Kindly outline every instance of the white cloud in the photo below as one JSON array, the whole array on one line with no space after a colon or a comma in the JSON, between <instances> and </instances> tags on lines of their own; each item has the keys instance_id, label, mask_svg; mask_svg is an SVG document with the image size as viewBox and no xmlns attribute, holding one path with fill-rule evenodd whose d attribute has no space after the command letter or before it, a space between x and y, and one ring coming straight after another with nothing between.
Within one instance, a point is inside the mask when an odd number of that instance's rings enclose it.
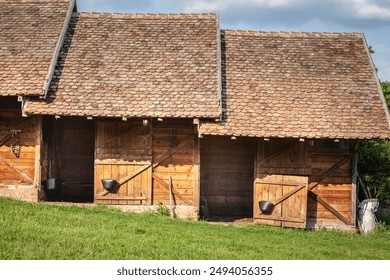
<instances>
[{"instance_id":1,"label":"white cloud","mask_svg":"<svg viewBox=\"0 0 390 280\"><path fill-rule=\"evenodd\" d=\"M360 18L365 19L373 19L390 20L390 8L382 7L378 6L378 5L366 3L362 4L358 3L361 5L357 5L356 4L355 9Z\"/></svg>"},{"instance_id":2,"label":"white cloud","mask_svg":"<svg viewBox=\"0 0 390 280\"><path fill-rule=\"evenodd\" d=\"M252 9L257 9L272 11L291 8L292 10L296 10L302 7L306 9L310 8L310 14L307 14L308 17L320 17L324 15L324 11L327 11L326 15L334 18L338 16L340 20L347 19L356 19L379 20L390 21L390 2L387 0L330 0L326 1L322 0L239 0L188 0L183 4L186 12L226 12L230 11L241 10L245 7L250 11Z\"/></svg>"}]
</instances>

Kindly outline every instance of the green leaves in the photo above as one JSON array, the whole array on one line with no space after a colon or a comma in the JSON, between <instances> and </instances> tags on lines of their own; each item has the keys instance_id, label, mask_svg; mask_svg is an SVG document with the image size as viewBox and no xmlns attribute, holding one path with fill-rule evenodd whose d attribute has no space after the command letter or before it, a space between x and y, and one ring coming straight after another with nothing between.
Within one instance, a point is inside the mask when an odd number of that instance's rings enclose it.
<instances>
[{"instance_id":1,"label":"green leaves","mask_svg":"<svg viewBox=\"0 0 390 280\"><path fill-rule=\"evenodd\" d=\"M387 140L378 140L376 141L364 141L360 153L358 166L360 175L367 186L372 196L382 201L390 200L390 142ZM390 82L382 82L381 85L388 108L390 108Z\"/></svg>"}]
</instances>

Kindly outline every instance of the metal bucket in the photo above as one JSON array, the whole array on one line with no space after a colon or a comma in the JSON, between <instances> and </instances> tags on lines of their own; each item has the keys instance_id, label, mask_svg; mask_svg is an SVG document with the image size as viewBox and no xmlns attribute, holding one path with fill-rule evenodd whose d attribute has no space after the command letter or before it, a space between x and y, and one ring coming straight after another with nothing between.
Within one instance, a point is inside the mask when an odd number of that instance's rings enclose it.
<instances>
[{"instance_id":1,"label":"metal bucket","mask_svg":"<svg viewBox=\"0 0 390 280\"><path fill-rule=\"evenodd\" d=\"M266 214L270 214L273 210L274 208L274 204L272 202L268 201L259 201L259 207L262 213Z\"/></svg>"},{"instance_id":2,"label":"metal bucket","mask_svg":"<svg viewBox=\"0 0 390 280\"><path fill-rule=\"evenodd\" d=\"M111 190L118 186L118 182L116 180L112 179L101 179L103 187L107 190Z\"/></svg>"},{"instance_id":3,"label":"metal bucket","mask_svg":"<svg viewBox=\"0 0 390 280\"><path fill-rule=\"evenodd\" d=\"M45 191L55 190L56 188L56 179L54 178L49 178L51 179L47 179L43 181L42 182L43 187Z\"/></svg>"},{"instance_id":4,"label":"metal bucket","mask_svg":"<svg viewBox=\"0 0 390 280\"><path fill-rule=\"evenodd\" d=\"M205 198L201 196L201 198L203 202L204 203L200 205L200 218L203 219L208 219L210 216L208 208L207 202Z\"/></svg>"}]
</instances>

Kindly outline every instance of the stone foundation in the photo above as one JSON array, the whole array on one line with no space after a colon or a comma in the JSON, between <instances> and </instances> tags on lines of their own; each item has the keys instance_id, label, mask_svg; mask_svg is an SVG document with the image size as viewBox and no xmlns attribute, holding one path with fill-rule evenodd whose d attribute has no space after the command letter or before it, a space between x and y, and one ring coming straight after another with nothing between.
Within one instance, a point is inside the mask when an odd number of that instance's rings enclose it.
<instances>
[{"instance_id":1,"label":"stone foundation","mask_svg":"<svg viewBox=\"0 0 390 280\"><path fill-rule=\"evenodd\" d=\"M38 200L38 189L31 186L18 186L12 187L14 186L10 186L8 187L1 187L0 190L0 197L5 197L12 198L24 201L33 202L37 202Z\"/></svg>"}]
</instances>

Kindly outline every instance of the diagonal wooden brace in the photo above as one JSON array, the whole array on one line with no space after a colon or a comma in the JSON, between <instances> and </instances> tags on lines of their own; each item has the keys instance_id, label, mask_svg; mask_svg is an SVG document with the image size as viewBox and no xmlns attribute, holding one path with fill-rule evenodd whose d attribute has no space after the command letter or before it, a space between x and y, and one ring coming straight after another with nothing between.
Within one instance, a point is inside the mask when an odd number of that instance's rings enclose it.
<instances>
[{"instance_id":1,"label":"diagonal wooden brace","mask_svg":"<svg viewBox=\"0 0 390 280\"><path fill-rule=\"evenodd\" d=\"M308 188L308 190L312 190L316 187L317 187L320 182L330 175L336 170L338 169L352 158L348 155L343 158L338 162L335 164L330 168L315 178L313 180L309 185Z\"/></svg>"},{"instance_id":2,"label":"diagonal wooden brace","mask_svg":"<svg viewBox=\"0 0 390 280\"><path fill-rule=\"evenodd\" d=\"M335 209L330 205L322 199L316 194L312 191L308 191L308 193L310 196L311 197L322 205L339 219L345 223L347 225L353 225L348 220Z\"/></svg>"},{"instance_id":3,"label":"diagonal wooden brace","mask_svg":"<svg viewBox=\"0 0 390 280\"><path fill-rule=\"evenodd\" d=\"M295 140L282 147L270 155L259 162L258 161L257 166L261 166L264 163L279 155L293 147L299 144L301 142L297 140Z\"/></svg>"},{"instance_id":4,"label":"diagonal wooden brace","mask_svg":"<svg viewBox=\"0 0 390 280\"><path fill-rule=\"evenodd\" d=\"M17 168L9 159L7 159L0 155L0 159L2 159L6 166L7 166L16 172L22 179L31 184L34 184L34 180L32 179L26 174L18 169Z\"/></svg>"}]
</instances>

